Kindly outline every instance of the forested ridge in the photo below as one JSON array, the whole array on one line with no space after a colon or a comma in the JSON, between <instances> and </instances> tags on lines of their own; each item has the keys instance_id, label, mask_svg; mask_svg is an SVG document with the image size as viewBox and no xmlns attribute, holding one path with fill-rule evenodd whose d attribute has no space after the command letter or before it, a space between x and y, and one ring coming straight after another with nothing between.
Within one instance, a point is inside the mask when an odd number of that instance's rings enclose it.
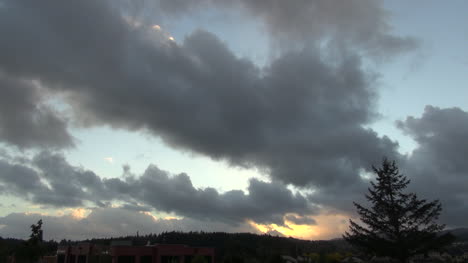
<instances>
[{"instance_id":1,"label":"forested ridge","mask_svg":"<svg viewBox=\"0 0 468 263\"><path fill-rule=\"evenodd\" d=\"M289 255L294 257L306 255L317 256L323 258L322 262L333 261L333 256L339 254L343 257L353 252L350 246L343 239L327 240L318 240L314 241L297 239L290 237L282 237L263 234L263 235L248 233L203 232L179 232L174 231L155 234L114 237L110 238L96 238L78 241L62 240L58 242L53 240L43 242L46 255L55 255L57 247L60 245L75 244L83 242L89 242L94 244L109 245L115 240L131 240L134 245L158 244L183 244L191 246L208 247L214 247L217 259L221 262L235 262L244 261L249 259L267 262L275 262L279 255ZM15 250L24 240L18 239L0 237L0 263L7 256L12 254ZM456 229L452 232L458 237L458 241L468 241L468 238L464 235L457 236L458 233L467 233L468 229Z\"/></svg>"}]
</instances>

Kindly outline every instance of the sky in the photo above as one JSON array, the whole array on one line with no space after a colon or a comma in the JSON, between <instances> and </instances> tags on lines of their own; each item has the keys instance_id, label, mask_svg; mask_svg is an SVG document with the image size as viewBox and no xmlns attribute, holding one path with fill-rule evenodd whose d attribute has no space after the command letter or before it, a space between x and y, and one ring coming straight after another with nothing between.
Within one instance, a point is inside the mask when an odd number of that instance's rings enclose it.
<instances>
[{"instance_id":1,"label":"sky","mask_svg":"<svg viewBox=\"0 0 468 263\"><path fill-rule=\"evenodd\" d=\"M408 188L423 198L440 200L443 208L439 221L450 228L465 227L468 214L468 101L468 81L465 73L468 67L467 1L292 0L186 0L85 0L66 3L58 0L0 0L0 163L0 237L27 238L31 224L42 218L45 239L79 239L151 233L174 230L268 233L314 240L340 237L348 227L348 218L357 218L352 201L365 203L364 195L373 176L371 167L386 157L397 162L401 171L412 181Z\"/></svg>"}]
</instances>

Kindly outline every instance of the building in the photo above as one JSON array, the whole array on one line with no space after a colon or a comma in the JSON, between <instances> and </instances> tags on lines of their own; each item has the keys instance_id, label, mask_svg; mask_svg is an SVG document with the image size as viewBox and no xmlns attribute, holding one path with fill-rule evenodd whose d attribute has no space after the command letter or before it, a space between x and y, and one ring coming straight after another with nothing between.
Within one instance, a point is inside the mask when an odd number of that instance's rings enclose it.
<instances>
[{"instance_id":1,"label":"building","mask_svg":"<svg viewBox=\"0 0 468 263\"><path fill-rule=\"evenodd\" d=\"M57 263L191 263L194 258L202 256L206 263L214 263L214 248L198 247L193 247L177 244L160 244L141 246L134 246L120 242L110 246L103 246L87 243L83 243L75 246L63 246L58 248L57 255Z\"/></svg>"}]
</instances>

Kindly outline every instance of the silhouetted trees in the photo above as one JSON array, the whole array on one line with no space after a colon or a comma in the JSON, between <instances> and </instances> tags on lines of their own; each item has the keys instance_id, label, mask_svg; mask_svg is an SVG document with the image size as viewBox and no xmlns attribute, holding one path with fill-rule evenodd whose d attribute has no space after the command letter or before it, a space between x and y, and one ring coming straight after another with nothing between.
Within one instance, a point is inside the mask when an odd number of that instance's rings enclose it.
<instances>
[{"instance_id":1,"label":"silhouetted trees","mask_svg":"<svg viewBox=\"0 0 468 263\"><path fill-rule=\"evenodd\" d=\"M353 246L366 253L379 256L386 256L405 263L411 256L425 253L431 250L436 250L452 242L453 238L450 234L438 234L444 229L444 225L435 223L442 209L439 200L429 202L423 199L418 199L415 193L405 193L404 190L410 182L404 175L400 174L396 164L384 158L381 168L372 167L377 176L376 183L372 182L366 197L370 204L370 209L355 203L354 204L363 224L359 224L350 219L350 230L342 236Z\"/></svg>"},{"instance_id":2,"label":"silhouetted trees","mask_svg":"<svg viewBox=\"0 0 468 263\"><path fill-rule=\"evenodd\" d=\"M344 254L352 249L348 243L342 240L318 241L301 240L289 237L283 237L273 236L265 234L261 235L249 233L202 232L182 232L172 231L158 234L141 235L137 236L117 237L110 239L94 239L83 241L104 245L109 245L112 240L132 240L134 245L146 245L148 241L152 244L184 244L197 247L211 247L215 248L215 256L216 262L237 263L250 263L255 261L262 262L277 262L282 261L279 255L303 256L314 252L326 255L335 252L339 252ZM323 263L329 263L324 260ZM69 244L74 244L74 241Z\"/></svg>"},{"instance_id":3,"label":"silhouetted trees","mask_svg":"<svg viewBox=\"0 0 468 263\"><path fill-rule=\"evenodd\" d=\"M36 262L43 256L45 252L45 248L42 241L43 241L42 220L40 220L35 224L31 225L31 233L30 238L17 248L15 254L16 262L21 263L27 263Z\"/></svg>"}]
</instances>

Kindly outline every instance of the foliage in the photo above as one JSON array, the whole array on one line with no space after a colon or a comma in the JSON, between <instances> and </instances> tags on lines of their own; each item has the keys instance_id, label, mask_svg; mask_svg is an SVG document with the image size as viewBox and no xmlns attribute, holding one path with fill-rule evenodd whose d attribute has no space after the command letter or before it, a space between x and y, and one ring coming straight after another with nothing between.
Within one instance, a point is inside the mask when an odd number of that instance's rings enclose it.
<instances>
[{"instance_id":1,"label":"foliage","mask_svg":"<svg viewBox=\"0 0 468 263\"><path fill-rule=\"evenodd\" d=\"M344 258L343 257L340 253L335 252L333 253L327 254L325 257L325 262L330 263L335 263L342 262L340 261Z\"/></svg>"},{"instance_id":2,"label":"foliage","mask_svg":"<svg viewBox=\"0 0 468 263\"><path fill-rule=\"evenodd\" d=\"M215 257L216 261L237 263L258 261L259 262L278 262L282 260L278 255L289 255L293 257L302 256L308 253L330 253L338 251L343 252L348 251L352 248L344 240L316 241L302 240L289 237L281 237L264 234L260 235L249 233L202 232L179 232L174 231L157 234L142 235L136 236L118 237L110 239L95 239L83 241L104 245L109 245L112 240L132 240L134 245L146 245L148 241L152 244L184 244L196 247L211 247L215 248ZM75 242L68 242L67 243L72 244Z\"/></svg>"},{"instance_id":3,"label":"foliage","mask_svg":"<svg viewBox=\"0 0 468 263\"><path fill-rule=\"evenodd\" d=\"M208 262L205 258L205 257L201 255L198 255L196 256L192 259L190 263L208 263Z\"/></svg>"},{"instance_id":4,"label":"foliage","mask_svg":"<svg viewBox=\"0 0 468 263\"><path fill-rule=\"evenodd\" d=\"M312 262L314 263L319 262L320 256L320 254L318 253L310 253L306 255L309 259L311 263Z\"/></svg>"},{"instance_id":5,"label":"foliage","mask_svg":"<svg viewBox=\"0 0 468 263\"><path fill-rule=\"evenodd\" d=\"M14 249L17 245L19 243L15 240L12 240L0 238L0 262L7 262L7 258L11 255Z\"/></svg>"},{"instance_id":6,"label":"foliage","mask_svg":"<svg viewBox=\"0 0 468 263\"><path fill-rule=\"evenodd\" d=\"M381 168L372 167L377 176L377 183L371 182L371 187L366 197L371 204L370 209L354 203L363 225L350 220L350 232L346 232L343 237L351 244L365 253L380 256L386 256L405 263L411 256L424 253L431 250L436 250L450 243L452 239L450 234L438 234L446 226L435 223L442 209L439 200L430 202L419 198L413 193L407 193L403 191L411 181L401 174L395 163L384 159Z\"/></svg>"},{"instance_id":7,"label":"foliage","mask_svg":"<svg viewBox=\"0 0 468 263\"><path fill-rule=\"evenodd\" d=\"M31 232L30 239L26 241L22 244L16 248L15 254L16 262L21 263L25 263L36 262L43 256L45 251L44 246L42 240L42 220L40 220L35 224L31 225Z\"/></svg>"},{"instance_id":8,"label":"foliage","mask_svg":"<svg viewBox=\"0 0 468 263\"><path fill-rule=\"evenodd\" d=\"M0 237L0 262L7 262L7 257L15 255L24 254L26 249L26 242L23 240L11 238L4 238L6 239ZM45 241L42 243L42 247L44 255L55 255L57 250L57 242L53 241Z\"/></svg>"},{"instance_id":9,"label":"foliage","mask_svg":"<svg viewBox=\"0 0 468 263\"><path fill-rule=\"evenodd\" d=\"M33 244L37 244L41 242L42 242L43 236L42 225L43 223L41 218L37 223L30 226L31 230L31 234L30 237L29 242Z\"/></svg>"}]
</instances>

